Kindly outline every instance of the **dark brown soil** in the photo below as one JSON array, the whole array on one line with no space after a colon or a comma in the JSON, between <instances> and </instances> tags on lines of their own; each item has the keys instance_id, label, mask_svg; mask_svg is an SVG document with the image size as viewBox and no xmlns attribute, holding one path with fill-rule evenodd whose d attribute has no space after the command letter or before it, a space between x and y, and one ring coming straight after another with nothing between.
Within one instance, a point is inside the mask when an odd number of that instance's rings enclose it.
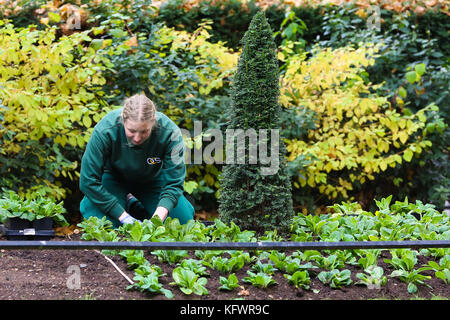
<instances>
[{"instance_id":1,"label":"dark brown soil","mask_svg":"<svg viewBox=\"0 0 450 320\"><path fill-rule=\"evenodd\" d=\"M155 295L132 290L127 290L128 282L99 251L93 250L0 250L0 300L122 300L144 300L148 299L167 300L162 294ZM369 289L365 286L358 286L354 284L358 280L355 275L362 270L352 266L346 266L352 273L353 285L339 289L332 289L328 286L323 285L315 276L311 276L311 290L299 290L288 284L282 273L276 271L274 279L278 284L265 289L259 289L243 282L248 267L244 267L236 273L240 283L241 287L229 292L218 290L220 274L216 271L208 269L210 276L206 287L210 293L206 296L185 295L176 287L168 284L173 281L171 276L174 266L159 262L155 256L148 254L147 259L153 264L159 265L167 275L160 278L162 285L173 292L175 300L228 300L232 299L261 300L343 300L390 299L432 298L436 296L448 298L450 294L449 286L439 279L434 277L425 282L432 287L420 286L417 294L411 296L407 291L407 285L396 278L389 278L392 269L381 260L390 256L388 251L383 251L379 265L383 267L388 278L388 284L380 289ZM118 255L111 258L117 265L131 280L134 276L134 272L127 269L127 264ZM64 237L56 237L51 240L78 240L79 236L73 235ZM80 287L74 289L74 273L79 271ZM418 265L426 264L426 257L421 256ZM5 240L0 235L0 240ZM432 271L427 274L433 275Z\"/></svg>"}]
</instances>

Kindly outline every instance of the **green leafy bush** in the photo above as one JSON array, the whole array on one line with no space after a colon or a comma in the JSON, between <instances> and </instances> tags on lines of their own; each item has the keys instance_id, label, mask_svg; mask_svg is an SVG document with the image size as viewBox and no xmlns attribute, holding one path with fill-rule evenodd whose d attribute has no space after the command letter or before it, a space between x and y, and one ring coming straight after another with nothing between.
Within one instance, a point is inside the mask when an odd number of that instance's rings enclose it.
<instances>
[{"instance_id":1,"label":"green leafy bush","mask_svg":"<svg viewBox=\"0 0 450 320\"><path fill-rule=\"evenodd\" d=\"M375 63L367 69L367 81L384 84L375 91L380 95L387 97L394 108L399 110L408 116L433 103L438 106L440 110L427 114L428 124L424 134L432 144L430 151L412 159L412 161L393 169L392 173L378 176L373 182L368 182L361 186L361 192L379 196L395 194L400 198L407 196L433 203L442 209L450 191L450 172L447 165L449 128L444 124L449 122L448 106L450 97L448 89L449 75L447 69L450 47L443 37L447 32L450 23L446 13L428 9L424 14L396 13L382 9L377 17L373 11L371 15L363 14L353 4L324 11L322 26L323 34L319 39L320 46L336 48L349 45L358 46L362 42L383 43L379 56L375 59ZM420 66L425 66L421 72L417 72Z\"/></svg>"},{"instance_id":2,"label":"green leafy bush","mask_svg":"<svg viewBox=\"0 0 450 320\"><path fill-rule=\"evenodd\" d=\"M1 185L32 198L38 192L53 198L62 199L71 191L64 187L63 183L77 179L78 175L77 169L81 158L81 151L89 137L93 124L109 109L103 104L101 86L106 82L101 73L109 62L103 55L97 55L95 49L82 47L86 43L90 43L91 39L85 31L68 36L58 37L56 28L48 28L44 30L34 30L32 26L22 29L15 28L12 24L0 21L0 53L2 57L0 65L0 98L2 106L0 111L2 122L0 126L0 181Z\"/></svg>"}]
</instances>

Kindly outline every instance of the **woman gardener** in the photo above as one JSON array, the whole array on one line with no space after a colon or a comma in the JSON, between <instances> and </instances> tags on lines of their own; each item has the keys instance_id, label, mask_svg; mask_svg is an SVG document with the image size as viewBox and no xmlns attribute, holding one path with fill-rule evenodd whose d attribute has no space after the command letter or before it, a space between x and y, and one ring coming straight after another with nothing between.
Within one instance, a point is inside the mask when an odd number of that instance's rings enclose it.
<instances>
[{"instance_id":1,"label":"woman gardener","mask_svg":"<svg viewBox=\"0 0 450 320\"><path fill-rule=\"evenodd\" d=\"M121 224L132 223L136 220L149 219L154 216L159 216L162 221L168 216L178 219L183 224L193 218L194 208L183 195L183 188L186 171L184 159L184 145L180 130L174 122L161 112L157 112L154 103L143 94L139 94L126 99L122 108L110 112L95 126L82 159L80 177L80 189L85 195L80 204L80 213L87 219L92 216L101 218L105 216L117 227ZM142 209L133 211L132 207Z\"/></svg>"}]
</instances>

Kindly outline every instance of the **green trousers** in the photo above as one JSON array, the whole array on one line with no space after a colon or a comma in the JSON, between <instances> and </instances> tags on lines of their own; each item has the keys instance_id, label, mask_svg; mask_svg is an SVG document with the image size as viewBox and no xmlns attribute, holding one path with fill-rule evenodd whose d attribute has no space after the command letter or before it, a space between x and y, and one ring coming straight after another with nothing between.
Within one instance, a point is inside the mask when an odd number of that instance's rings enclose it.
<instances>
[{"instance_id":1,"label":"green trousers","mask_svg":"<svg viewBox=\"0 0 450 320\"><path fill-rule=\"evenodd\" d=\"M102 184L104 188L114 196L130 215L139 220L150 219L157 207L159 201L159 197L162 190L161 186L157 183L150 185L128 184L117 180L111 173L104 173L102 177ZM173 219L178 218L181 224L185 224L194 217L194 209L191 203L182 195L179 199L177 204L167 215ZM105 217L112 222L115 228L121 225L118 220L101 211L98 207L85 196L80 203L80 212L85 219L89 219L89 217L94 216L101 218ZM127 202L127 193L133 194L136 199Z\"/></svg>"}]
</instances>

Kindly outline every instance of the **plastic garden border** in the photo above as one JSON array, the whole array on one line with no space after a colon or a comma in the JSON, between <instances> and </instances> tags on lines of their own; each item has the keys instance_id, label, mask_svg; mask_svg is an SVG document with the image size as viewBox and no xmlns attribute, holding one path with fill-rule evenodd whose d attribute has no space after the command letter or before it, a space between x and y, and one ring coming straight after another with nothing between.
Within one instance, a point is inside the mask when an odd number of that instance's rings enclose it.
<instances>
[{"instance_id":1,"label":"plastic garden border","mask_svg":"<svg viewBox=\"0 0 450 320\"><path fill-rule=\"evenodd\" d=\"M279 242L174 242L144 242L122 241L111 242L93 241L50 241L28 240L13 241L10 240L6 241L0 241L0 249L111 249L159 250L329 250L352 249L379 249L402 248L450 248L450 240L427 240L381 241L356 241L324 242L295 242L291 241Z\"/></svg>"}]
</instances>

